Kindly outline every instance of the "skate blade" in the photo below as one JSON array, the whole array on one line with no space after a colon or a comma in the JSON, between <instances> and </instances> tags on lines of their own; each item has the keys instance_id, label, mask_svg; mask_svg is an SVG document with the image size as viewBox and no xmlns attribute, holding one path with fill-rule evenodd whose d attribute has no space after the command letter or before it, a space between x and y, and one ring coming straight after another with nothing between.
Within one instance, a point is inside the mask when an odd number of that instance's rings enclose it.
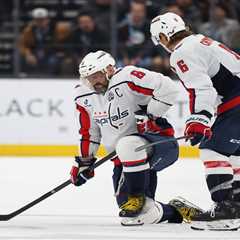
<instances>
[{"instance_id":1,"label":"skate blade","mask_svg":"<svg viewBox=\"0 0 240 240\"><path fill-rule=\"evenodd\" d=\"M201 213L206 212L198 206L194 204L186 199L180 196L175 197L177 198L172 199L172 203L176 205L177 206L181 207L183 202L187 207L191 208L195 208L197 210Z\"/></svg>"},{"instance_id":2,"label":"skate blade","mask_svg":"<svg viewBox=\"0 0 240 240\"><path fill-rule=\"evenodd\" d=\"M232 220L222 220L207 222L195 221L191 223L191 229L195 230L199 230L220 231L237 231L240 227L240 219L236 219Z\"/></svg>"}]
</instances>

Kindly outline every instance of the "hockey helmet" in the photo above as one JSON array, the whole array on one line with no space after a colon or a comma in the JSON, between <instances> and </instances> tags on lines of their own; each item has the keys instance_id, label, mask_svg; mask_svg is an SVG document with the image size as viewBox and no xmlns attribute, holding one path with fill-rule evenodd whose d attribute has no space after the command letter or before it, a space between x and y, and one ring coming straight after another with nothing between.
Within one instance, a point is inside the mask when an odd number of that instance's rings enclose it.
<instances>
[{"instance_id":1,"label":"hockey helmet","mask_svg":"<svg viewBox=\"0 0 240 240\"><path fill-rule=\"evenodd\" d=\"M99 51L93 52L91 52L84 57L79 65L79 68L80 78L86 78L91 75L99 71L106 73L106 68L110 65L115 66L116 63L115 62L114 58L108 53L104 51L100 50Z\"/></svg>"},{"instance_id":2,"label":"hockey helmet","mask_svg":"<svg viewBox=\"0 0 240 240\"><path fill-rule=\"evenodd\" d=\"M159 45L159 44L163 46L160 41L159 36L160 33L164 34L167 38L169 42L170 38L171 37L178 32L185 30L186 30L186 26L183 20L180 16L176 14L171 12L167 12L167 13L160 15L159 15L152 20L151 23L150 30L152 38L152 40L155 45Z\"/></svg>"}]
</instances>

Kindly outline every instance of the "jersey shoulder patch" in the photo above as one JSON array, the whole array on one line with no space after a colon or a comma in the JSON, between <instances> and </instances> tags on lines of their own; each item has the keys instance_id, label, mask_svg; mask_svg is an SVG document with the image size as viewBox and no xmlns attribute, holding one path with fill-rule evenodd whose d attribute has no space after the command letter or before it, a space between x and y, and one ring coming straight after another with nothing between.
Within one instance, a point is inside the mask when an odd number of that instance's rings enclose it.
<instances>
[{"instance_id":1,"label":"jersey shoulder patch","mask_svg":"<svg viewBox=\"0 0 240 240\"><path fill-rule=\"evenodd\" d=\"M74 100L76 101L81 98L89 96L96 94L96 92L88 87L82 84L78 84L80 85L76 85L74 89Z\"/></svg>"}]
</instances>

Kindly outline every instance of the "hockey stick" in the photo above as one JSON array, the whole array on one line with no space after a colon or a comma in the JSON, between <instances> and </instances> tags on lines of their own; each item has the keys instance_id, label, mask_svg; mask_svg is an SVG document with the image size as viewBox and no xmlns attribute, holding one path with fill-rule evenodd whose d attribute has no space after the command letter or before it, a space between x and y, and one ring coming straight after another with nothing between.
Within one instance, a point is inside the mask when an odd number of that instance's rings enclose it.
<instances>
[{"instance_id":1,"label":"hockey stick","mask_svg":"<svg viewBox=\"0 0 240 240\"><path fill-rule=\"evenodd\" d=\"M72 183L70 179L68 180L56 187L50 191L41 196L33 201L29 203L17 210L9 214L4 215L0 215L0 221L7 221L16 216L20 214L30 208L42 201L59 191ZM112 158L116 155L116 152L114 151L112 152L95 163L95 164L88 168L91 170L95 169L96 168Z\"/></svg>"},{"instance_id":2,"label":"hockey stick","mask_svg":"<svg viewBox=\"0 0 240 240\"><path fill-rule=\"evenodd\" d=\"M175 138L176 137L170 138L165 139L150 143L140 146L135 149L135 152L141 151L142 150L153 146L159 144L170 142L179 140L184 139L189 139L189 137L185 136L182 136Z\"/></svg>"}]
</instances>

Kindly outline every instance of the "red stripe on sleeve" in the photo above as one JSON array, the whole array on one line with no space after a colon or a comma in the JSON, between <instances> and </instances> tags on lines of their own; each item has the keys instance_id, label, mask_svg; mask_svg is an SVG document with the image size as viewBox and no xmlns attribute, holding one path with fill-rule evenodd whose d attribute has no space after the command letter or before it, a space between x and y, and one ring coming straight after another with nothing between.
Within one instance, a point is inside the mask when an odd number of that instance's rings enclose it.
<instances>
[{"instance_id":1,"label":"red stripe on sleeve","mask_svg":"<svg viewBox=\"0 0 240 240\"><path fill-rule=\"evenodd\" d=\"M77 108L80 113L79 118L80 125L81 127L79 130L79 134L81 134L84 140L82 142L81 140L80 150L83 158L89 156L90 134L89 135L90 123L90 118L88 113L85 108L79 105L77 105Z\"/></svg>"},{"instance_id":2,"label":"red stripe on sleeve","mask_svg":"<svg viewBox=\"0 0 240 240\"><path fill-rule=\"evenodd\" d=\"M187 90L189 94L189 100L190 106L189 104L190 110L190 112L193 113L195 112L195 98L196 100L195 90L193 89L187 89Z\"/></svg>"},{"instance_id":3,"label":"red stripe on sleeve","mask_svg":"<svg viewBox=\"0 0 240 240\"><path fill-rule=\"evenodd\" d=\"M127 83L130 89L139 93L141 93L145 95L152 96L153 94L153 89L145 88L141 86L139 86L133 83L133 82L129 82Z\"/></svg>"},{"instance_id":4,"label":"red stripe on sleeve","mask_svg":"<svg viewBox=\"0 0 240 240\"><path fill-rule=\"evenodd\" d=\"M189 103L190 113L194 113L195 111L195 102L196 98L195 89L191 88L187 88L182 80L180 80L180 81L185 89L188 91L189 95Z\"/></svg>"}]
</instances>

